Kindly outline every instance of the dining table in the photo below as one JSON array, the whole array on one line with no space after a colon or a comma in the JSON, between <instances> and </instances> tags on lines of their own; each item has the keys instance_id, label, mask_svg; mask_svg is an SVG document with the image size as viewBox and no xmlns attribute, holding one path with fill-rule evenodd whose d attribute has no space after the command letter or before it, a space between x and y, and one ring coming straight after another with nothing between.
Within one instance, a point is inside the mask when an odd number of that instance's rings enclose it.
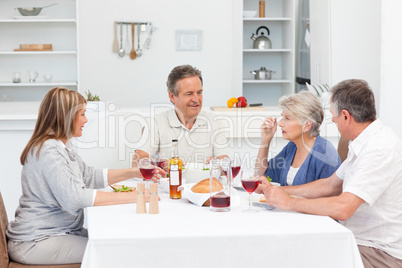
<instances>
[{"instance_id":1,"label":"dining table","mask_svg":"<svg viewBox=\"0 0 402 268\"><path fill-rule=\"evenodd\" d=\"M138 267L209 267L273 267L341 268L359 268L363 266L356 242L352 232L330 217L304 214L284 211L255 202L252 207L258 212L251 213L243 212L249 205L249 194L240 187L233 188L231 198L233 202L229 212L215 212L208 207L195 205L185 198L179 199L170 199L166 189L159 187L159 214L136 214L136 203L129 204L89 207L85 210L85 225L88 229L89 237L82 264L83 268ZM132 179L120 183L135 187L138 180ZM104 191L113 191L109 187ZM145 207L149 209L148 202Z\"/></svg>"}]
</instances>

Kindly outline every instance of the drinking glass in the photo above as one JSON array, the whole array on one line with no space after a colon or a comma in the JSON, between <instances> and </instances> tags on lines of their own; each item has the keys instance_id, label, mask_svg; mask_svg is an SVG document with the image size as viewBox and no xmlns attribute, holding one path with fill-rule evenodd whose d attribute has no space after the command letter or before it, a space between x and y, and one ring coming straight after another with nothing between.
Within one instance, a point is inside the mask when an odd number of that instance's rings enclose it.
<instances>
[{"instance_id":1,"label":"drinking glass","mask_svg":"<svg viewBox=\"0 0 402 268\"><path fill-rule=\"evenodd\" d=\"M225 158L220 160L216 159L211 160L210 165L210 187L210 204L210 210L220 212L230 211L231 207L231 173L230 162L229 158ZM221 189L214 189L214 185L216 185L216 179L220 182L221 187L218 187ZM226 172L227 176L221 176L222 172Z\"/></svg>"},{"instance_id":2,"label":"drinking glass","mask_svg":"<svg viewBox=\"0 0 402 268\"><path fill-rule=\"evenodd\" d=\"M14 72L13 75L12 79L13 83L20 83L21 81L21 73L19 72Z\"/></svg>"},{"instance_id":3,"label":"drinking glass","mask_svg":"<svg viewBox=\"0 0 402 268\"><path fill-rule=\"evenodd\" d=\"M139 164L140 172L145 179L146 181L146 186L149 190L149 182L155 174L156 172L156 165L152 158L143 158L141 160L140 158Z\"/></svg>"},{"instance_id":4,"label":"drinking glass","mask_svg":"<svg viewBox=\"0 0 402 268\"><path fill-rule=\"evenodd\" d=\"M249 194L249 205L247 209L242 212L258 212L258 210L253 209L252 205L252 201L251 197L252 193L256 190L259 184L260 180L259 172L258 170L254 170L254 172L250 172L244 171L241 172L241 182L243 187Z\"/></svg>"}]
</instances>

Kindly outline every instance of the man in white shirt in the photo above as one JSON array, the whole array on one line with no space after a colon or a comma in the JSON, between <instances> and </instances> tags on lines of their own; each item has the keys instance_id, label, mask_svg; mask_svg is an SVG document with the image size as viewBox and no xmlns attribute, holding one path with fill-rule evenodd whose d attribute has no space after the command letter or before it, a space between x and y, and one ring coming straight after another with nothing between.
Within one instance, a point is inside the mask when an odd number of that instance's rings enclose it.
<instances>
[{"instance_id":1,"label":"man in white shirt","mask_svg":"<svg viewBox=\"0 0 402 268\"><path fill-rule=\"evenodd\" d=\"M168 159L172 157L173 149L172 142L173 138L178 140L178 149L180 157L186 163L203 163L207 161L211 158L221 158L227 155L227 142L225 134L220 121L211 113L201 111L203 96L203 83L201 72L197 69L189 65L182 65L174 68L168 76L167 85L170 101L175 105L174 110L169 110L156 115L145 129L143 133L147 135L147 139L144 145L136 150L132 163L133 167L138 166L139 159L151 156L158 154L160 158Z\"/></svg>"},{"instance_id":2,"label":"man in white shirt","mask_svg":"<svg viewBox=\"0 0 402 268\"><path fill-rule=\"evenodd\" d=\"M327 179L322 179L303 185L277 188L269 184L264 178L257 192L264 193L268 203L280 209L319 215L326 215L338 220L353 232L365 267L402 267L402 144L390 128L384 126L376 116L374 96L366 81L353 79L340 82L332 88L331 105L332 121L336 124L341 136L350 139L348 157L335 173ZM292 198L291 195L304 197L307 199Z\"/></svg>"}]
</instances>

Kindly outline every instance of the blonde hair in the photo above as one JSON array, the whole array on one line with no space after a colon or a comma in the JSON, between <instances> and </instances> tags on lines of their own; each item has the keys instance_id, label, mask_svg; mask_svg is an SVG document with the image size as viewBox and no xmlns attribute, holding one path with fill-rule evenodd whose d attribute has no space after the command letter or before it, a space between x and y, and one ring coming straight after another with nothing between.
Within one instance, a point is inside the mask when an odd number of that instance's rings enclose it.
<instances>
[{"instance_id":1,"label":"blonde hair","mask_svg":"<svg viewBox=\"0 0 402 268\"><path fill-rule=\"evenodd\" d=\"M86 102L85 98L77 92L63 87L55 87L48 91L40 105L38 116L33 134L23 151L20 158L21 165L24 165L27 160L28 153L33 154L33 149L39 146L36 156L39 156L41 148L46 140L53 139L61 140L62 139L69 139L72 137L75 130L74 123L77 112L81 109L84 109Z\"/></svg>"},{"instance_id":2,"label":"blonde hair","mask_svg":"<svg viewBox=\"0 0 402 268\"><path fill-rule=\"evenodd\" d=\"M321 103L315 95L308 91L301 91L296 94L286 95L280 98L279 103L280 108L290 113L299 122L302 127L306 122L311 121L312 125L309 131L306 132L312 137L319 135L320 131L320 127L323 121L324 117L324 112Z\"/></svg>"}]
</instances>

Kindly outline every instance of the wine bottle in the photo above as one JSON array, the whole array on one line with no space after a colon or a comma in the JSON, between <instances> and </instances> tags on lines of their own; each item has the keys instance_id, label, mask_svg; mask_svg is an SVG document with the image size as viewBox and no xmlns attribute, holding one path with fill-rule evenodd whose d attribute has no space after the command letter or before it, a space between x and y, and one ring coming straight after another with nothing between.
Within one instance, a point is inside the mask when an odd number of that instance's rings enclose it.
<instances>
[{"instance_id":1,"label":"wine bottle","mask_svg":"<svg viewBox=\"0 0 402 268\"><path fill-rule=\"evenodd\" d=\"M172 157L169 162L169 185L170 191L169 189L171 199L181 199L181 190L177 189L181 186L182 182L182 162L179 157L178 148L178 141L179 140L175 139L171 141L174 149L174 152Z\"/></svg>"}]
</instances>

